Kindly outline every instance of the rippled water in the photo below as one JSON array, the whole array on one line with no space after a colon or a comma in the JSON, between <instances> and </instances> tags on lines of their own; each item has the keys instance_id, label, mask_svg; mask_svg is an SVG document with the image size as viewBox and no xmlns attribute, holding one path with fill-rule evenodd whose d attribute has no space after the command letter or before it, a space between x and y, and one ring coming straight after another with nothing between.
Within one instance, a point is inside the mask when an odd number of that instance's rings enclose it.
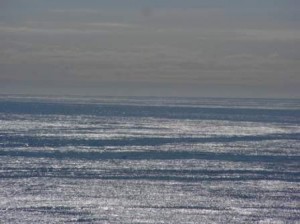
<instances>
[{"instance_id":1,"label":"rippled water","mask_svg":"<svg viewBox=\"0 0 300 224\"><path fill-rule=\"evenodd\" d=\"M1 223L246 223L299 223L300 217L300 100L211 99L107 98L98 99L84 98L77 99L27 98L7 97L0 98L0 211Z\"/></svg>"}]
</instances>

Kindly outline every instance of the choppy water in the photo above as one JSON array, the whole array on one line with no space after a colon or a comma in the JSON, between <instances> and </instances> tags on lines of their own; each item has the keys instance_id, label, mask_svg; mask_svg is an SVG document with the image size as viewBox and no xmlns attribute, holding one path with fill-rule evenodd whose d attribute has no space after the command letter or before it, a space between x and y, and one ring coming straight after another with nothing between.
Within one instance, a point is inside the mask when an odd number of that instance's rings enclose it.
<instances>
[{"instance_id":1,"label":"choppy water","mask_svg":"<svg viewBox=\"0 0 300 224\"><path fill-rule=\"evenodd\" d=\"M300 223L300 100L185 99L131 98L74 99L59 99L21 98L4 96L0 101L0 223Z\"/></svg>"}]
</instances>

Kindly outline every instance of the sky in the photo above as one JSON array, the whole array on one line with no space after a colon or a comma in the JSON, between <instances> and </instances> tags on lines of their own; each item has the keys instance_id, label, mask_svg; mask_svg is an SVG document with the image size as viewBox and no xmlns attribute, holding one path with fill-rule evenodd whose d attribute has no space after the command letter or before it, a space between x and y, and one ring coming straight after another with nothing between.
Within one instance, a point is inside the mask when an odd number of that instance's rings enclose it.
<instances>
[{"instance_id":1,"label":"sky","mask_svg":"<svg viewBox=\"0 0 300 224\"><path fill-rule=\"evenodd\" d=\"M0 0L0 94L60 95L125 96L150 96L268 98L300 98L300 0L294 0L140 0Z\"/></svg>"}]
</instances>

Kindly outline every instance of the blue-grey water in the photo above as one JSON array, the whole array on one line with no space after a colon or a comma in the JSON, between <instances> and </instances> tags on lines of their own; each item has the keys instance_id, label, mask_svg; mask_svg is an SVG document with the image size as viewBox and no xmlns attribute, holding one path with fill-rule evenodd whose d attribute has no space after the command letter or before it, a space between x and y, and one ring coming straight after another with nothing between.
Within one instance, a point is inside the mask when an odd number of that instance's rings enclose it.
<instances>
[{"instance_id":1,"label":"blue-grey water","mask_svg":"<svg viewBox=\"0 0 300 224\"><path fill-rule=\"evenodd\" d=\"M295 100L163 98L63 98L59 99L9 96L1 96L0 101L0 223L156 223L300 223L300 100Z\"/></svg>"}]
</instances>

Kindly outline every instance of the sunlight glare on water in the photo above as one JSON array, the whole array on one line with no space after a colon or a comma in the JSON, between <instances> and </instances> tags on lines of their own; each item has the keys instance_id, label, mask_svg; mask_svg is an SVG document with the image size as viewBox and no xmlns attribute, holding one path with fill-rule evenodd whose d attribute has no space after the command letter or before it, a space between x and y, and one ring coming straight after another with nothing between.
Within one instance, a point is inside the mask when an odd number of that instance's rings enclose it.
<instances>
[{"instance_id":1,"label":"sunlight glare on water","mask_svg":"<svg viewBox=\"0 0 300 224\"><path fill-rule=\"evenodd\" d=\"M266 105L266 100L210 99L137 99L139 98L113 100L106 98L98 100L63 100L7 97L0 100L0 214L2 223L200 223L296 223L300 220L299 205L300 186L299 182L300 110L298 101L273 100Z\"/></svg>"}]
</instances>

